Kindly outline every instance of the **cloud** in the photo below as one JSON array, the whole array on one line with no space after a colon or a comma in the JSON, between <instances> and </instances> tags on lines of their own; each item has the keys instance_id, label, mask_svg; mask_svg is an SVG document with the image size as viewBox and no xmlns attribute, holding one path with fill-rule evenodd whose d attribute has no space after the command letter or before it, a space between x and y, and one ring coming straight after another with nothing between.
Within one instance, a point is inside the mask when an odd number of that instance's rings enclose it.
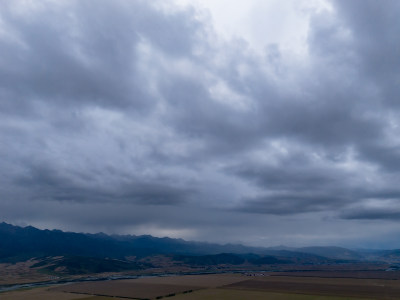
<instances>
[{"instance_id":1,"label":"cloud","mask_svg":"<svg viewBox=\"0 0 400 300\"><path fill-rule=\"evenodd\" d=\"M2 158L0 218L9 221L85 231L132 232L168 232L191 239L239 241L262 245L295 240L297 244L325 242L349 243L367 220L397 220L388 207L370 205L370 198L376 203L396 205L400 192L397 187L399 175L399 107L396 98L399 93L398 46L398 22L396 17L400 6L392 1L331 1L330 8L308 9L306 18L302 16L301 35L308 28L307 36L294 41L296 45L302 40L302 55L280 43L295 35L293 30L263 50L244 35L225 39L216 31L211 13L195 6L176 6L174 2L154 1L89 1L32 2L2 1L0 13L0 154ZM353 233L340 237L332 233L350 224L354 229ZM385 229L384 225L365 236L363 242L377 238ZM303 13L292 2L286 9L290 14ZM253 32L271 32L269 21ZM253 11L269 9L255 0ZM287 15L290 25L300 21L299 16ZM282 230L262 232L266 225ZM330 239L318 228L331 231ZM395 235L396 230L386 224L387 229Z\"/></svg>"},{"instance_id":2,"label":"cloud","mask_svg":"<svg viewBox=\"0 0 400 300\"><path fill-rule=\"evenodd\" d=\"M399 206L399 194L400 193L396 192L392 194L388 194L383 197L379 198L368 198L361 202L356 204L351 205L348 209L341 212L341 217L345 219L356 220L370 220L393 221L397 221L399 218L400 207Z\"/></svg>"}]
</instances>

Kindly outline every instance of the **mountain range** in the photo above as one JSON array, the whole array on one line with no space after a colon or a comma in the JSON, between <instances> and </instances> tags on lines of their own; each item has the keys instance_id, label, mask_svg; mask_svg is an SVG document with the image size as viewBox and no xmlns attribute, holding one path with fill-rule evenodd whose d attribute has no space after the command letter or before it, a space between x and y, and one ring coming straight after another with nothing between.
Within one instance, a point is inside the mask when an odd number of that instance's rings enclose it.
<instances>
[{"instance_id":1,"label":"mountain range","mask_svg":"<svg viewBox=\"0 0 400 300\"><path fill-rule=\"evenodd\" d=\"M52 268L62 265L75 266L74 272L79 273L83 268L89 272L145 268L150 266L143 263L145 257L166 256L173 261L193 266L218 265L222 264L237 265L246 263L256 265L293 264L336 264L369 261L379 261L393 263L400 262L400 250L359 251L338 247L309 247L295 248L282 246L266 248L260 247L250 247L238 244L227 244L223 245L203 242L195 242L165 237L161 238L145 235L138 236L130 235L107 235L103 233L93 234L83 233L65 232L58 230L42 230L31 226L21 227L2 222L0 226L0 262L16 262L35 258L43 259L35 267L43 265Z\"/></svg>"}]
</instances>

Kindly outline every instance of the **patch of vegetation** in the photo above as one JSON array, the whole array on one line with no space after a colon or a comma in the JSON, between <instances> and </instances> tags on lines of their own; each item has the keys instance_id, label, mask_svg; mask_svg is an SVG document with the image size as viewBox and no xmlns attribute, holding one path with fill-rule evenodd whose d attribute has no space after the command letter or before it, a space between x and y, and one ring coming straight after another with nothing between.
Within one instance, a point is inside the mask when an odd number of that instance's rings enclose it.
<instances>
[{"instance_id":1,"label":"patch of vegetation","mask_svg":"<svg viewBox=\"0 0 400 300\"><path fill-rule=\"evenodd\" d=\"M176 255L172 258L176 261L180 261L186 264L193 265L210 266L222 264L226 264L237 265L241 264L245 262L245 259L237 255L229 253L220 253L222 254L210 255L195 256L181 255Z\"/></svg>"},{"instance_id":2,"label":"patch of vegetation","mask_svg":"<svg viewBox=\"0 0 400 300\"><path fill-rule=\"evenodd\" d=\"M65 273L71 275L87 274L109 272L117 272L142 269L143 268L139 263L125 261L114 259L88 257L73 256L60 258L55 259L47 258L31 266L31 268L41 268L40 271L47 272L52 274L59 273Z\"/></svg>"},{"instance_id":3,"label":"patch of vegetation","mask_svg":"<svg viewBox=\"0 0 400 300\"><path fill-rule=\"evenodd\" d=\"M263 256L265 257L261 257L249 260L250 263L258 265L275 264L287 264L292 263L292 261L278 258L273 256Z\"/></svg>"},{"instance_id":4,"label":"patch of vegetation","mask_svg":"<svg viewBox=\"0 0 400 300\"><path fill-rule=\"evenodd\" d=\"M174 293L172 293L165 296L166 297L173 297L177 294Z\"/></svg>"}]
</instances>

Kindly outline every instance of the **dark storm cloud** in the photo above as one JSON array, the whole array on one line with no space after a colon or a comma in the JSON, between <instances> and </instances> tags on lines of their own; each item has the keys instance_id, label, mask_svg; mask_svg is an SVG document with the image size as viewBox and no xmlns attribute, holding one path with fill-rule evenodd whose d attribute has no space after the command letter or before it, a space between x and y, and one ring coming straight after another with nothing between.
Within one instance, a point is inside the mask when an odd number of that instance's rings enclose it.
<instances>
[{"instance_id":1,"label":"dark storm cloud","mask_svg":"<svg viewBox=\"0 0 400 300\"><path fill-rule=\"evenodd\" d=\"M270 195L249 199L245 199L246 201L244 205L236 209L238 210L253 213L280 215L290 215L307 212L314 212L328 210L334 208L349 199L344 198L326 193L327 194L319 194L316 192L312 192L308 193L301 193Z\"/></svg>"},{"instance_id":2,"label":"dark storm cloud","mask_svg":"<svg viewBox=\"0 0 400 300\"><path fill-rule=\"evenodd\" d=\"M387 102L391 106L399 106L398 98L399 90L398 80L400 72L397 67L400 63L400 58L398 54L398 50L400 46L400 41L393 36L400 34L397 15L400 9L400 5L398 2L369 0L365 1L355 0L357 1L336 1L335 4L351 32L354 37L354 46L357 53L357 57L361 64L361 70L369 83L376 86L381 94L382 100Z\"/></svg>"},{"instance_id":3,"label":"dark storm cloud","mask_svg":"<svg viewBox=\"0 0 400 300\"><path fill-rule=\"evenodd\" d=\"M398 10L397 4L389 9L390 5L385 1L386 7L373 9L380 4L376 1L355 1L351 3L340 1L335 3L338 9L336 17L316 16L312 22L313 26L309 35L311 53L315 55L315 62L320 62L315 67L312 85L306 84L312 93L304 93L301 98L289 98L287 105L280 104L274 107L274 100L268 102L272 107L273 114L265 114L266 119L270 118L272 126L268 126L266 130L276 127L279 136L296 140L292 145L300 145L304 143L309 146L302 148L307 153L322 154L323 159L316 163L309 160L300 160L296 163L273 159L274 166L256 163L250 164L246 163L232 170L241 177L255 182L261 189L260 195L237 207L250 212L273 214L292 214L296 212L344 209L349 205L361 202L373 196L389 194L398 178L398 143L393 141L393 133L397 131L397 104L385 102L385 95L380 92L392 90L395 95L398 85L389 87L386 80L371 80L371 76L376 76L374 69L379 73L386 67L386 74L397 73L397 46L392 47L397 28L391 9ZM361 169L353 168L339 168L346 159L346 153L350 148L356 162L371 166L368 172L375 179L371 181ZM384 213L372 209L358 213L350 212L342 215L357 219L386 217ZM370 21L378 17L378 28ZM299 159L296 153L288 149L294 159ZM385 37L393 37L389 40L381 37L383 30ZM386 197L377 197L378 201L384 201ZM374 59L378 65L371 68ZM370 25L357 27L364 22ZM367 43L372 43L371 47L365 47ZM399 195L395 193L394 197L398 199ZM372 25L375 30L368 30ZM385 60L381 65L379 59Z\"/></svg>"},{"instance_id":4,"label":"dark storm cloud","mask_svg":"<svg viewBox=\"0 0 400 300\"><path fill-rule=\"evenodd\" d=\"M303 148L302 151L291 151L291 155L281 154L271 158L270 163L262 163L254 161L249 161L226 170L244 179L254 183L258 187L259 195L245 200L243 204L239 205L236 209L254 213L288 215L306 212L334 210L357 201L368 192L368 188L361 187L365 182L357 178L358 174L335 166L335 160L329 158L322 162L320 158L314 157L311 149ZM336 157L339 161L344 158Z\"/></svg>"},{"instance_id":5,"label":"dark storm cloud","mask_svg":"<svg viewBox=\"0 0 400 300\"><path fill-rule=\"evenodd\" d=\"M311 14L307 43L308 53L299 60L279 45L269 45L263 54L257 53L241 39L224 40L215 33L207 14L194 8L180 8L162 1L68 1L33 3L18 1L3 1L0 5L0 154L2 158L0 217L12 222L35 222L43 226L96 230L137 232L148 226L154 233L211 239L239 239L231 232L240 232L241 236L255 242L266 237L256 231L260 228L280 224L285 235L281 241L291 240L296 230L311 230L321 223L333 231L350 223L357 228L357 220L396 219L390 209L400 197L397 185L400 176L399 131L399 22L400 5L391 1L333 1L331 10ZM280 234L267 232L277 238Z\"/></svg>"},{"instance_id":6,"label":"dark storm cloud","mask_svg":"<svg viewBox=\"0 0 400 300\"><path fill-rule=\"evenodd\" d=\"M398 96L400 92L399 85L400 72L398 67L400 60L398 53L400 46L399 40L395 38L400 32L396 15L400 10L400 6L398 2L370 0L372 1L334 1L335 5L351 38L350 46L355 56L352 63L357 65L359 80L359 87L361 99L376 98L374 102L366 101L370 116L374 114L385 122L380 126L382 132L380 136L359 144L358 150L361 158L374 163L381 167L398 172L399 168L398 162L398 145L392 139L397 127L399 101Z\"/></svg>"},{"instance_id":7,"label":"dark storm cloud","mask_svg":"<svg viewBox=\"0 0 400 300\"><path fill-rule=\"evenodd\" d=\"M378 208L364 209L357 209L348 211L342 214L341 217L345 219L368 220L399 220L400 218L400 209L387 208L383 209Z\"/></svg>"},{"instance_id":8,"label":"dark storm cloud","mask_svg":"<svg viewBox=\"0 0 400 300\"><path fill-rule=\"evenodd\" d=\"M190 186L180 187L175 183L171 182L166 182L161 178L148 182L143 178L135 178L127 176L124 179L124 174L118 174L118 171L112 170L107 170L109 174L103 174L104 177L122 177L116 186L112 186L98 183L95 177L81 171L71 173L65 170L56 170L52 166L44 165L30 165L27 162L28 172L20 177L15 178L14 182L19 190L26 190L28 197L34 200L67 201L96 203L109 202L111 198L114 203L121 203L125 202L148 205L176 205L184 202L190 200L193 193Z\"/></svg>"},{"instance_id":9,"label":"dark storm cloud","mask_svg":"<svg viewBox=\"0 0 400 300\"><path fill-rule=\"evenodd\" d=\"M190 54L194 45L193 37L197 31L197 23L182 12L173 16L164 15L144 0L130 3L123 1L110 2L106 1L94 2L90 1L62 3L46 9L39 4L21 16L12 9L19 5L6 0L2 5L1 16L7 30L13 35L13 39L2 39L1 43L2 51L0 81L6 94L2 103L3 111L10 113L25 109L34 111L34 101L46 101L46 105L60 105L66 108L84 105L96 105L121 108L126 107L141 111L154 104L155 99L149 96L145 87L146 83L137 67L138 61L137 52L139 43L149 43L169 55L178 56Z\"/></svg>"}]
</instances>

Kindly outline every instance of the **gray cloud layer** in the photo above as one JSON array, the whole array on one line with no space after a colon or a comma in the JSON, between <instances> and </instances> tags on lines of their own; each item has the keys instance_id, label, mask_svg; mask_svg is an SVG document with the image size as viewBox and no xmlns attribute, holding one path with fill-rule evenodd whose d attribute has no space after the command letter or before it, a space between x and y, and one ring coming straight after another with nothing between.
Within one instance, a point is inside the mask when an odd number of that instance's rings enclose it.
<instances>
[{"instance_id":1,"label":"gray cloud layer","mask_svg":"<svg viewBox=\"0 0 400 300\"><path fill-rule=\"evenodd\" d=\"M214 241L240 241L261 245L288 243L296 244L397 245L390 240L396 235L400 209L399 95L400 91L399 21L400 5L393 1L333 1L333 11L314 12L310 20L307 55L299 60L276 45L267 46L264 54L255 53L242 39L224 40L216 34L206 13L192 8L179 8L161 1L88 1L26 3L21 1L2 1L0 12L0 154L2 158L0 189L0 218L10 222L74 230L156 234Z\"/></svg>"}]
</instances>

